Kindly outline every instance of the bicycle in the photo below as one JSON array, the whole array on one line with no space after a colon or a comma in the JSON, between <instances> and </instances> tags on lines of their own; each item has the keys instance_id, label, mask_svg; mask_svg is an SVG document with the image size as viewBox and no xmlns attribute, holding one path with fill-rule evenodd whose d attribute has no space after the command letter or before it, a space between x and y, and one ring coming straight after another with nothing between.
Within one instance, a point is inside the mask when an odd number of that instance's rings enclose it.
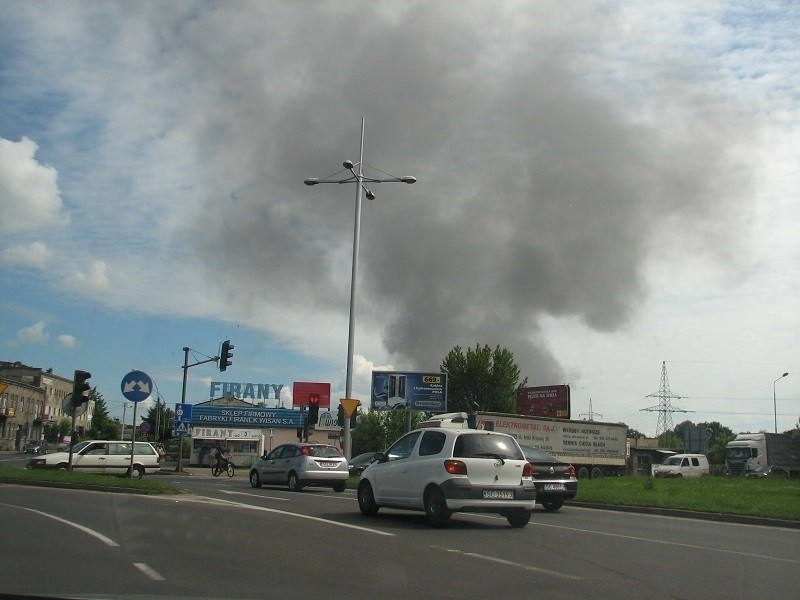
<instances>
[{"instance_id":1,"label":"bicycle","mask_svg":"<svg viewBox=\"0 0 800 600\"><path fill-rule=\"evenodd\" d=\"M235 473L235 465L225 457L220 460L212 466L211 471L213 476L219 476L222 472L226 472L229 477L233 477Z\"/></svg>"}]
</instances>

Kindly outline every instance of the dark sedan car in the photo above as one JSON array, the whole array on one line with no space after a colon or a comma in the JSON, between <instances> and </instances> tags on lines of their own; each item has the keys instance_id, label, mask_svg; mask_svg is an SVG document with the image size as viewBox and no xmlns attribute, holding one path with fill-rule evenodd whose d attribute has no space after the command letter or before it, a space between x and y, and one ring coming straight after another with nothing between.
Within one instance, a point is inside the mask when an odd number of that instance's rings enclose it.
<instances>
[{"instance_id":1,"label":"dark sedan car","mask_svg":"<svg viewBox=\"0 0 800 600\"><path fill-rule=\"evenodd\" d=\"M540 450L530 446L520 445L525 457L534 469L533 477L536 490L536 500L548 511L555 511L561 508L565 500L571 499L576 496L578 484L575 468Z\"/></svg>"},{"instance_id":2,"label":"dark sedan car","mask_svg":"<svg viewBox=\"0 0 800 600\"><path fill-rule=\"evenodd\" d=\"M350 459L349 464L349 473L351 476L360 475L368 465L374 461L376 452L369 452L360 454Z\"/></svg>"}]
</instances>

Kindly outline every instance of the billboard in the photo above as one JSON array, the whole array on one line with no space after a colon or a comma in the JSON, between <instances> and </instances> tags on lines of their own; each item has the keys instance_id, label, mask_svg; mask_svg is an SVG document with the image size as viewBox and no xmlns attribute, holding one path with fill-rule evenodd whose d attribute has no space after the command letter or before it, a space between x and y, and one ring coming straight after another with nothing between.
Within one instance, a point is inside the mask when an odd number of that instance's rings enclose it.
<instances>
[{"instance_id":1,"label":"billboard","mask_svg":"<svg viewBox=\"0 0 800 600\"><path fill-rule=\"evenodd\" d=\"M570 419L570 390L569 385L554 385L548 386L520 388L517 392L517 414L531 416Z\"/></svg>"},{"instance_id":2,"label":"billboard","mask_svg":"<svg viewBox=\"0 0 800 600\"><path fill-rule=\"evenodd\" d=\"M298 382L294 382L292 388L292 407L308 406L310 397L314 395L318 398L320 409L326 408L330 408L330 403L331 383Z\"/></svg>"},{"instance_id":3,"label":"billboard","mask_svg":"<svg viewBox=\"0 0 800 600\"><path fill-rule=\"evenodd\" d=\"M414 410L436 412L447 412L447 374L439 372L428 373L416 372L405 372L373 371L372 376L371 410Z\"/></svg>"}]
</instances>

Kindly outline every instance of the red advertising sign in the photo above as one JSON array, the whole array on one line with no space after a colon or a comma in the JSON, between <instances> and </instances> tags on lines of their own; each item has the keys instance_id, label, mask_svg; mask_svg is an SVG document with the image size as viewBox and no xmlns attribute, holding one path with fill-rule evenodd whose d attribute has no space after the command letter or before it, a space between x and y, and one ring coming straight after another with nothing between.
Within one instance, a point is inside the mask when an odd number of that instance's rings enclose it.
<instances>
[{"instance_id":1,"label":"red advertising sign","mask_svg":"<svg viewBox=\"0 0 800 600\"><path fill-rule=\"evenodd\" d=\"M294 382L292 387L293 407L308 406L311 398L318 399L319 408L330 408L330 403L331 383Z\"/></svg>"},{"instance_id":2,"label":"red advertising sign","mask_svg":"<svg viewBox=\"0 0 800 600\"><path fill-rule=\"evenodd\" d=\"M531 416L570 419L570 390L569 385L557 385L552 386L531 387L519 389L517 395L517 414Z\"/></svg>"}]
</instances>

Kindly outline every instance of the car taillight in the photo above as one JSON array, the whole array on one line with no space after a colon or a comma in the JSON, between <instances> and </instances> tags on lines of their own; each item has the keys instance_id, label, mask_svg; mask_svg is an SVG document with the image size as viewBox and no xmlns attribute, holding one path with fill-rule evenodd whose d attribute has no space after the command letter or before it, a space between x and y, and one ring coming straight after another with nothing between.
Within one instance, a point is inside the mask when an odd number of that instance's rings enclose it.
<instances>
[{"instance_id":1,"label":"car taillight","mask_svg":"<svg viewBox=\"0 0 800 600\"><path fill-rule=\"evenodd\" d=\"M445 470L449 473L455 475L467 475L467 469L466 465L463 461L457 460L445 460L444 465Z\"/></svg>"},{"instance_id":2,"label":"car taillight","mask_svg":"<svg viewBox=\"0 0 800 600\"><path fill-rule=\"evenodd\" d=\"M530 463L526 463L523 469L522 477L533 477L536 472L536 469Z\"/></svg>"},{"instance_id":3,"label":"car taillight","mask_svg":"<svg viewBox=\"0 0 800 600\"><path fill-rule=\"evenodd\" d=\"M573 465L568 465L564 471L565 475L570 476L574 476L576 475L576 471Z\"/></svg>"}]
</instances>

